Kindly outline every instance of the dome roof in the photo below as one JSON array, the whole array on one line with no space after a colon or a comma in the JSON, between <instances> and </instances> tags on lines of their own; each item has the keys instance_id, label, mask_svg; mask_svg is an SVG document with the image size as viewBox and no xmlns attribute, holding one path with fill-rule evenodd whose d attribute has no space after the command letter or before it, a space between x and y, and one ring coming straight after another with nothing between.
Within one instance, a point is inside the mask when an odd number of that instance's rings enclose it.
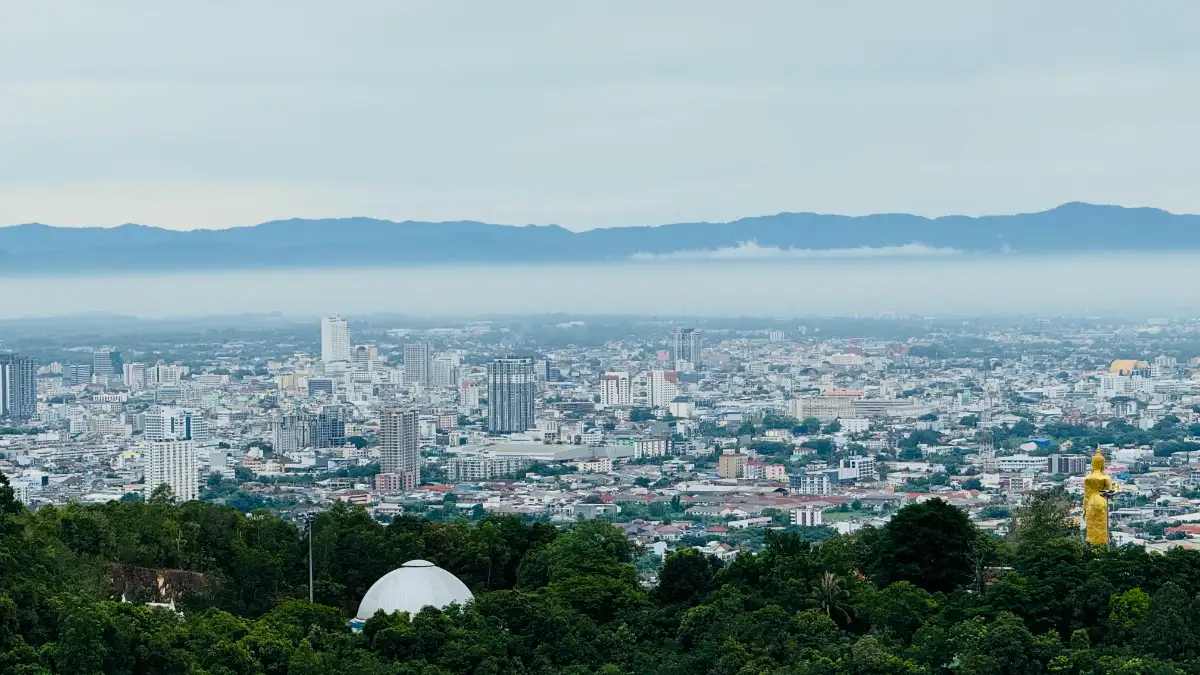
<instances>
[{"instance_id":1,"label":"dome roof","mask_svg":"<svg viewBox=\"0 0 1200 675\"><path fill-rule=\"evenodd\" d=\"M415 614L425 607L432 606L441 609L453 603L464 604L473 599L473 595L464 583L452 574L428 561L412 560L385 575L373 584L362 599L357 615L358 619L365 620L371 618L379 609L388 614L399 611Z\"/></svg>"}]
</instances>

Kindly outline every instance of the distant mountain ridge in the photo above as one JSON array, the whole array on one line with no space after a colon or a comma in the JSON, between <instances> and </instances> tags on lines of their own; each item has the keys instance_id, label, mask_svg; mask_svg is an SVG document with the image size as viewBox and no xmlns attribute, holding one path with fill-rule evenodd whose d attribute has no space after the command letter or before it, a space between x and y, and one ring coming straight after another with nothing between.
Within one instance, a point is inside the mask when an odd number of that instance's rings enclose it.
<instances>
[{"instance_id":1,"label":"distant mountain ridge","mask_svg":"<svg viewBox=\"0 0 1200 675\"><path fill-rule=\"evenodd\" d=\"M948 253L1051 253L1200 250L1200 215L1180 215L1157 209L1069 203L1047 211L1017 215L923 217L906 214L881 214L855 217L809 213L790 213L746 218L726 223L693 223L607 228L576 232L557 226L508 226L469 221L441 222L396 222L366 218L280 220L231 229L178 231L140 225L125 225L114 228L71 228L32 224L0 227L0 275L58 272L337 266L373 266L472 263L545 263L623 261L658 257L727 258L768 255L825 254L852 255Z\"/></svg>"}]
</instances>

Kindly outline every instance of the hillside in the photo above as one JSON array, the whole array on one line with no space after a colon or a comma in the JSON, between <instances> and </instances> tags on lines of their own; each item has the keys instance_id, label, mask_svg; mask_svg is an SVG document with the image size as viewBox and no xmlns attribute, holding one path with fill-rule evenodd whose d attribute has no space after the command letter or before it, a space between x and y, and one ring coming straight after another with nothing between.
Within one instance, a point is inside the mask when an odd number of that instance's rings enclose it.
<instances>
[{"instance_id":1,"label":"hillside","mask_svg":"<svg viewBox=\"0 0 1200 675\"><path fill-rule=\"evenodd\" d=\"M1162 210L1072 203L1039 213L978 217L950 216L931 219L907 214L884 214L854 217L808 213L784 213L721 223L682 223L652 226L618 227L575 232L559 226L509 226L466 221L436 223L359 218L273 221L253 226L219 230L178 231L140 225L127 225L115 228L70 228L33 224L0 227L0 274L44 273L62 271L253 268L370 265L375 266L468 263L532 263L622 261L639 258L819 257L825 255L924 255L1003 252L1054 253L1200 250L1200 216L1172 214Z\"/></svg>"}]
</instances>

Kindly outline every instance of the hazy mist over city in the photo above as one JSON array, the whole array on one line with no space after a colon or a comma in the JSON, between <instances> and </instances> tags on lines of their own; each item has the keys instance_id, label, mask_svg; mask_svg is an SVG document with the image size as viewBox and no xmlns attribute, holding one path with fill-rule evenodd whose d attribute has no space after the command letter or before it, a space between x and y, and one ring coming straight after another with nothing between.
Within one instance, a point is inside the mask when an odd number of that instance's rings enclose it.
<instances>
[{"instance_id":1,"label":"hazy mist over city","mask_svg":"<svg viewBox=\"0 0 1200 675\"><path fill-rule=\"evenodd\" d=\"M1120 255L949 257L918 259L878 259L719 261L666 261L603 264L307 269L92 275L0 279L0 318L35 317L94 312L118 313L147 318L193 317L270 311L310 317L335 311L356 314L387 312L434 316L552 312L660 315L797 317L814 315L941 314L979 315L1040 313L1071 316L1191 314L1200 303L1200 287L1193 283L1200 253Z\"/></svg>"}]
</instances>

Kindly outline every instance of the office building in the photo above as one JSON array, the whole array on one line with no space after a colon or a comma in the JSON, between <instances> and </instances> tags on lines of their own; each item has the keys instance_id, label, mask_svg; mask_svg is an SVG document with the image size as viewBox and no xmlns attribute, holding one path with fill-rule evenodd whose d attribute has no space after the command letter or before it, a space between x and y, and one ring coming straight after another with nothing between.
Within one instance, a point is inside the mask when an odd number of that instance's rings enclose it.
<instances>
[{"instance_id":1,"label":"office building","mask_svg":"<svg viewBox=\"0 0 1200 675\"><path fill-rule=\"evenodd\" d=\"M111 347L103 347L92 351L92 375L102 382L111 376L118 375L123 375L123 361L119 351Z\"/></svg>"},{"instance_id":2,"label":"office building","mask_svg":"<svg viewBox=\"0 0 1200 675\"><path fill-rule=\"evenodd\" d=\"M404 345L405 385L419 384L427 386L430 384L430 363L431 357L429 343L421 342L411 342Z\"/></svg>"},{"instance_id":3,"label":"office building","mask_svg":"<svg viewBox=\"0 0 1200 675\"><path fill-rule=\"evenodd\" d=\"M402 408L388 408L380 414L379 445L381 456L380 473L398 475L401 489L411 490L420 484L421 457L419 447L418 415L416 411Z\"/></svg>"},{"instance_id":4,"label":"office building","mask_svg":"<svg viewBox=\"0 0 1200 675\"><path fill-rule=\"evenodd\" d=\"M339 316L322 317L321 330L322 361L327 365L337 363L348 365L352 359L350 337L347 321Z\"/></svg>"},{"instance_id":5,"label":"office building","mask_svg":"<svg viewBox=\"0 0 1200 675\"><path fill-rule=\"evenodd\" d=\"M493 360L488 369L488 390L489 430L493 433L511 433L522 432L535 427L534 415L537 383L533 365L533 359L528 357L503 357Z\"/></svg>"},{"instance_id":6,"label":"office building","mask_svg":"<svg viewBox=\"0 0 1200 675\"><path fill-rule=\"evenodd\" d=\"M197 499L199 495L199 480L196 447L194 441L184 440L169 440L157 442L143 442L140 447L144 464L145 483L148 497L161 485L168 485L179 503Z\"/></svg>"},{"instance_id":7,"label":"office building","mask_svg":"<svg viewBox=\"0 0 1200 675\"><path fill-rule=\"evenodd\" d=\"M145 415L144 436L146 440L155 442L175 440L184 441L188 440L201 442L209 440L209 433L207 421L199 411L169 406L158 405L151 408Z\"/></svg>"},{"instance_id":8,"label":"office building","mask_svg":"<svg viewBox=\"0 0 1200 675\"><path fill-rule=\"evenodd\" d=\"M37 367L35 361L31 358L22 356L15 352L0 353L0 418L20 422L33 418L37 412L37 383L36 379Z\"/></svg>"},{"instance_id":9,"label":"office building","mask_svg":"<svg viewBox=\"0 0 1200 675\"><path fill-rule=\"evenodd\" d=\"M662 370L652 370L650 374L648 397L651 407L666 407L679 395L678 376L674 371Z\"/></svg>"},{"instance_id":10,"label":"office building","mask_svg":"<svg viewBox=\"0 0 1200 675\"><path fill-rule=\"evenodd\" d=\"M359 345L354 348L353 355L353 366L355 370L362 371L370 371L374 370L379 361L378 348L374 345Z\"/></svg>"},{"instance_id":11,"label":"office building","mask_svg":"<svg viewBox=\"0 0 1200 675\"><path fill-rule=\"evenodd\" d=\"M632 401L630 377L629 372L607 372L602 375L600 383L601 387L601 404L605 406L620 406L631 405Z\"/></svg>"},{"instance_id":12,"label":"office building","mask_svg":"<svg viewBox=\"0 0 1200 675\"><path fill-rule=\"evenodd\" d=\"M72 387L87 384L91 381L92 372L92 368L91 364L68 363L62 365L61 371L62 375L62 383L64 387Z\"/></svg>"},{"instance_id":13,"label":"office building","mask_svg":"<svg viewBox=\"0 0 1200 675\"><path fill-rule=\"evenodd\" d=\"M311 397L322 394L332 397L334 393L334 380L330 378L309 378L307 384L307 395Z\"/></svg>"},{"instance_id":14,"label":"office building","mask_svg":"<svg viewBox=\"0 0 1200 675\"><path fill-rule=\"evenodd\" d=\"M699 368L701 364L701 353L700 334L693 328L680 328L676 329L672 339L672 360L676 363L684 363L693 368Z\"/></svg>"}]
</instances>

